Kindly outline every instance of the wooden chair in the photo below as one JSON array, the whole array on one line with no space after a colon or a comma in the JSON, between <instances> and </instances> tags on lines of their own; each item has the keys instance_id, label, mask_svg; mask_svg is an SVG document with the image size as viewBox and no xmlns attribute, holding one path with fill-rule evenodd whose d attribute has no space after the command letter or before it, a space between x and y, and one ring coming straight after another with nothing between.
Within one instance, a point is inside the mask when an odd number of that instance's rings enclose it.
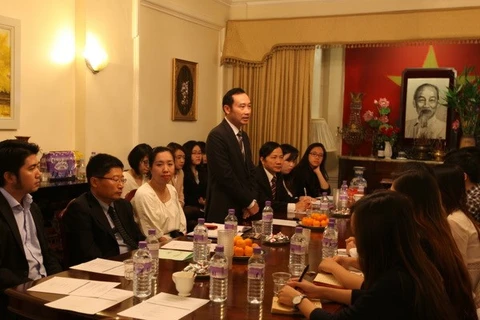
<instances>
[{"instance_id":1,"label":"wooden chair","mask_svg":"<svg viewBox=\"0 0 480 320\"><path fill-rule=\"evenodd\" d=\"M60 235L62 251L62 264L65 269L66 269L70 266L69 259L69 251L68 244L65 227L63 222L62 220L69 206L75 199L75 198L71 200L70 200L66 207L62 210L60 211L55 214L55 218L57 221Z\"/></svg>"},{"instance_id":2,"label":"wooden chair","mask_svg":"<svg viewBox=\"0 0 480 320\"><path fill-rule=\"evenodd\" d=\"M125 200L130 201L132 200L137 190L138 189L134 189L130 191L126 194L125 199Z\"/></svg>"}]
</instances>

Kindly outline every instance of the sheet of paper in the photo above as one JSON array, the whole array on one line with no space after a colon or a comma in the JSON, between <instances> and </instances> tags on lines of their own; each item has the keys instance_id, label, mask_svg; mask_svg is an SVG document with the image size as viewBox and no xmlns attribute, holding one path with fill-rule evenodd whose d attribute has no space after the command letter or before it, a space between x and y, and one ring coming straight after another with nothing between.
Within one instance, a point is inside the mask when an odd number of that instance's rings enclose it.
<instances>
[{"instance_id":1,"label":"sheet of paper","mask_svg":"<svg viewBox=\"0 0 480 320\"><path fill-rule=\"evenodd\" d=\"M162 320L178 320L209 302L210 300L184 297L165 293L159 293L159 294L142 303L119 313L120 316L146 320L154 320L158 319L160 314Z\"/></svg>"},{"instance_id":2,"label":"sheet of paper","mask_svg":"<svg viewBox=\"0 0 480 320\"><path fill-rule=\"evenodd\" d=\"M86 297L74 296L67 296L49 303L45 304L46 306L58 309L75 311L76 312L93 315L114 305L133 296L133 292L125 290L117 289L112 289L101 297L99 298Z\"/></svg>"},{"instance_id":3,"label":"sheet of paper","mask_svg":"<svg viewBox=\"0 0 480 320\"><path fill-rule=\"evenodd\" d=\"M170 250L160 249L159 252L159 259L167 259L179 261L183 261L193 256L193 252L180 251L174 250Z\"/></svg>"},{"instance_id":4,"label":"sheet of paper","mask_svg":"<svg viewBox=\"0 0 480 320\"><path fill-rule=\"evenodd\" d=\"M104 272L103 273L105 274L119 276L124 276L125 272L125 268L123 264L123 263L117 267L111 269Z\"/></svg>"},{"instance_id":5,"label":"sheet of paper","mask_svg":"<svg viewBox=\"0 0 480 320\"><path fill-rule=\"evenodd\" d=\"M95 281L91 280L84 285L71 292L70 291L70 295L76 296L89 297L100 297L107 293L115 287L121 283L115 282Z\"/></svg>"},{"instance_id":6,"label":"sheet of paper","mask_svg":"<svg viewBox=\"0 0 480 320\"><path fill-rule=\"evenodd\" d=\"M161 247L161 249L180 250L185 251L189 251L193 252L193 242L191 241L186 241L172 240L166 244ZM212 252L215 250L216 244L211 243L210 246L210 252Z\"/></svg>"},{"instance_id":7,"label":"sheet of paper","mask_svg":"<svg viewBox=\"0 0 480 320\"><path fill-rule=\"evenodd\" d=\"M37 285L28 289L28 291L32 291L49 293L62 294L67 295L84 285L86 285L89 281L89 280L69 278L59 277L54 277Z\"/></svg>"},{"instance_id":8,"label":"sheet of paper","mask_svg":"<svg viewBox=\"0 0 480 320\"><path fill-rule=\"evenodd\" d=\"M106 273L110 270L118 267L123 266L123 262L98 258L81 264L70 267L71 269L80 270L91 272L102 273Z\"/></svg>"},{"instance_id":9,"label":"sheet of paper","mask_svg":"<svg viewBox=\"0 0 480 320\"><path fill-rule=\"evenodd\" d=\"M218 236L217 230L223 230L224 228L224 224L212 223L205 223L208 225L213 225L217 226L217 229L213 230L208 229L208 237L211 238L217 238ZM237 234L241 234L251 229L251 227L247 226L237 226ZM193 231L187 234L189 236L193 236Z\"/></svg>"},{"instance_id":10,"label":"sheet of paper","mask_svg":"<svg viewBox=\"0 0 480 320\"><path fill-rule=\"evenodd\" d=\"M330 274L319 272L316 276L314 280L314 282L318 282L321 283L335 286L344 288L343 287L343 285L331 274Z\"/></svg>"},{"instance_id":11,"label":"sheet of paper","mask_svg":"<svg viewBox=\"0 0 480 320\"><path fill-rule=\"evenodd\" d=\"M297 226L297 222L293 220L277 219L273 219L273 224L275 225L286 226L295 227Z\"/></svg>"}]
</instances>

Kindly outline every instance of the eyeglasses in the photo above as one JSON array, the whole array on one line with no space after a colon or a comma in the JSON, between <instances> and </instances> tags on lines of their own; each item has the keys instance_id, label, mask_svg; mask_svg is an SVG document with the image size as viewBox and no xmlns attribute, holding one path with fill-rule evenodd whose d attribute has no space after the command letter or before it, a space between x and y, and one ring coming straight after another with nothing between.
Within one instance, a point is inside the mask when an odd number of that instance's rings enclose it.
<instances>
[{"instance_id":1,"label":"eyeglasses","mask_svg":"<svg viewBox=\"0 0 480 320\"><path fill-rule=\"evenodd\" d=\"M128 179L122 178L124 177L120 177L114 176L116 177L97 177L95 178L102 179L110 180L116 183L120 183L125 184L127 180Z\"/></svg>"},{"instance_id":2,"label":"eyeglasses","mask_svg":"<svg viewBox=\"0 0 480 320\"><path fill-rule=\"evenodd\" d=\"M314 152L310 153L308 153L312 156L318 158L323 158L324 156L324 154L312 153Z\"/></svg>"}]
</instances>

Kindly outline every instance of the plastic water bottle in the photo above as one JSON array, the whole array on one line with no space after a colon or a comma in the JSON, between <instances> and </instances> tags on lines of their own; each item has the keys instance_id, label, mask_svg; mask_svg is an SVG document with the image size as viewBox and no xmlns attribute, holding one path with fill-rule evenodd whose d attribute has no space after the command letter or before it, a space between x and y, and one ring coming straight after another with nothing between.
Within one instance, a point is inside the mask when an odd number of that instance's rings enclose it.
<instances>
[{"instance_id":1,"label":"plastic water bottle","mask_svg":"<svg viewBox=\"0 0 480 320\"><path fill-rule=\"evenodd\" d=\"M47 158L45 153L43 153L41 158L39 162L39 169L41 173L41 182L48 182L50 177L47 164Z\"/></svg>"},{"instance_id":2,"label":"plastic water bottle","mask_svg":"<svg viewBox=\"0 0 480 320\"><path fill-rule=\"evenodd\" d=\"M335 226L335 219L330 217L328 227L325 229L322 242L322 259L333 257L338 254L338 232Z\"/></svg>"},{"instance_id":3,"label":"plastic water bottle","mask_svg":"<svg viewBox=\"0 0 480 320\"><path fill-rule=\"evenodd\" d=\"M339 192L339 206L341 210L345 210L348 209L348 187L347 182L348 181L344 180L343 181L341 188Z\"/></svg>"},{"instance_id":4,"label":"plastic water bottle","mask_svg":"<svg viewBox=\"0 0 480 320\"><path fill-rule=\"evenodd\" d=\"M142 298L148 297L151 293L151 284L150 286L152 258L148 249L146 241L139 241L139 249L135 253L133 257L134 267L133 292L135 297Z\"/></svg>"},{"instance_id":5,"label":"plastic water bottle","mask_svg":"<svg viewBox=\"0 0 480 320\"><path fill-rule=\"evenodd\" d=\"M79 161L76 174L76 179L80 181L86 181L86 169L84 161L84 159L79 159Z\"/></svg>"},{"instance_id":6,"label":"plastic water bottle","mask_svg":"<svg viewBox=\"0 0 480 320\"><path fill-rule=\"evenodd\" d=\"M326 191L325 193L324 191L322 194L322 197L320 201L320 213L328 215L329 213L329 202Z\"/></svg>"},{"instance_id":7,"label":"plastic water bottle","mask_svg":"<svg viewBox=\"0 0 480 320\"><path fill-rule=\"evenodd\" d=\"M208 229L204 226L205 218L198 218L198 225L194 228L193 249L193 261L199 265L206 265L208 262L209 251L208 248Z\"/></svg>"},{"instance_id":8,"label":"plastic water bottle","mask_svg":"<svg viewBox=\"0 0 480 320\"><path fill-rule=\"evenodd\" d=\"M252 304L260 304L263 302L264 294L265 263L265 260L260 247L255 247L253 250L253 255L249 258L248 265L248 280L247 297L247 301Z\"/></svg>"},{"instance_id":9,"label":"plastic water bottle","mask_svg":"<svg viewBox=\"0 0 480 320\"><path fill-rule=\"evenodd\" d=\"M224 254L224 249L223 245L217 245L215 249L215 253L211 259L209 268L210 272L210 284L209 299L214 302L222 302L227 299L228 277L228 263L226 258Z\"/></svg>"},{"instance_id":10,"label":"plastic water bottle","mask_svg":"<svg viewBox=\"0 0 480 320\"><path fill-rule=\"evenodd\" d=\"M270 201L266 201L263 210L262 214L263 230L263 234L264 238L265 238L271 235L273 231L273 210L271 206L271 202Z\"/></svg>"},{"instance_id":11,"label":"plastic water bottle","mask_svg":"<svg viewBox=\"0 0 480 320\"><path fill-rule=\"evenodd\" d=\"M159 260L158 260L160 244L156 236L156 229L149 229L148 231L148 235L146 239L148 249L150 252L152 259L152 275L153 279L157 279L158 273L158 268Z\"/></svg>"},{"instance_id":12,"label":"plastic water bottle","mask_svg":"<svg viewBox=\"0 0 480 320\"><path fill-rule=\"evenodd\" d=\"M225 229L227 229L227 225L233 225L233 228L230 228L235 231L235 233L237 232L238 220L235 214L235 209L228 209L228 213L224 221Z\"/></svg>"},{"instance_id":13,"label":"plastic water bottle","mask_svg":"<svg viewBox=\"0 0 480 320\"><path fill-rule=\"evenodd\" d=\"M302 233L303 229L300 227L296 227L295 234L291 237L290 242L289 270L292 276L300 276L303 271L305 267L306 255L306 238Z\"/></svg>"}]
</instances>

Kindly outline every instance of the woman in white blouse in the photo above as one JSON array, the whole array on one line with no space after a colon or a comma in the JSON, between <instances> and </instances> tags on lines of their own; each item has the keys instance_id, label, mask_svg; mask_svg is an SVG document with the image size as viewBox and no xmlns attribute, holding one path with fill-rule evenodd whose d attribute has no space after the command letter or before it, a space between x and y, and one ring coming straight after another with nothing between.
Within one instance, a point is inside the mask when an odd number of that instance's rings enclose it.
<instances>
[{"instance_id":1,"label":"woman in white blouse","mask_svg":"<svg viewBox=\"0 0 480 320\"><path fill-rule=\"evenodd\" d=\"M156 229L159 240L165 241L186 233L186 221L185 216L178 198L178 194L175 188L169 183L174 173L174 157L172 151L166 147L155 147L149 158L150 164L151 180L147 183L138 188L132 203L134 209L136 222L138 223L143 234L147 235L149 229Z\"/></svg>"},{"instance_id":2,"label":"woman in white blouse","mask_svg":"<svg viewBox=\"0 0 480 320\"><path fill-rule=\"evenodd\" d=\"M126 180L124 187L122 191L122 199L131 191L137 189L142 185L148 181L149 161L148 157L152 150L152 147L147 144L143 143L134 147L130 152L128 156L128 161L131 168L123 173Z\"/></svg>"},{"instance_id":3,"label":"woman in white blouse","mask_svg":"<svg viewBox=\"0 0 480 320\"><path fill-rule=\"evenodd\" d=\"M442 203L448 215L447 218L454 239L465 263L471 279L473 288L475 295L475 301L477 308L480 308L480 236L479 228L476 222L466 209L466 193L464 179L464 173L460 167L451 165L439 165L434 167L435 174L441 193Z\"/></svg>"}]
</instances>

